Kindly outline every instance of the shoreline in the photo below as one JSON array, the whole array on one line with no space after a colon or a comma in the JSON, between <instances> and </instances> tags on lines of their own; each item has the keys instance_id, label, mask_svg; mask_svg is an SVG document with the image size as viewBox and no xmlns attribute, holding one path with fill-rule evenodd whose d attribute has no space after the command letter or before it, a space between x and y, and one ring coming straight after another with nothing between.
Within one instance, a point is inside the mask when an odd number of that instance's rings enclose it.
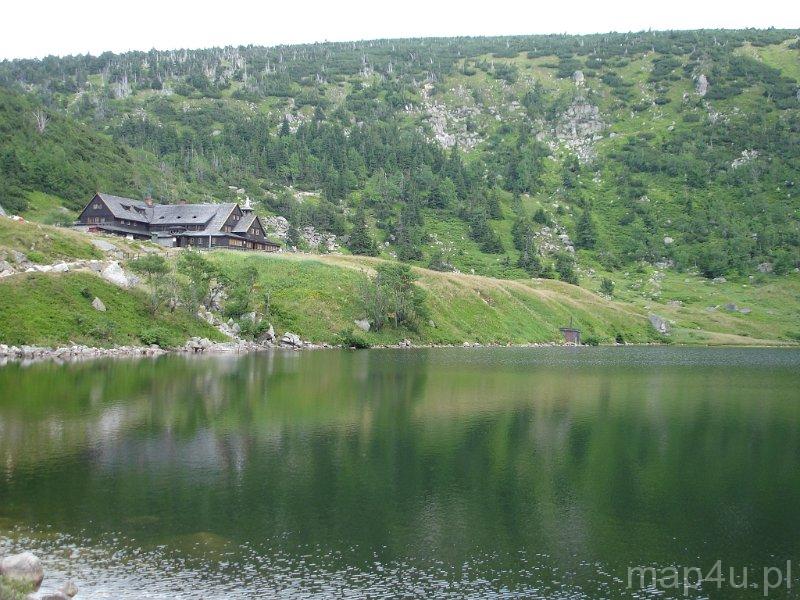
<instances>
[{"instance_id":1,"label":"shoreline","mask_svg":"<svg viewBox=\"0 0 800 600\"><path fill-rule=\"evenodd\" d=\"M361 349L342 345L303 341L293 344L267 342L263 343L241 340L226 342L213 342L209 340L193 338L183 346L165 349L157 346L118 346L107 348L73 344L68 346L50 347L31 345L10 346L0 343L0 367L12 364L29 364L51 361L61 364L81 362L104 358L152 358L167 355L241 355L272 351L331 350L437 349L512 348L579 348L602 347L651 347L714 348L776 348L799 349L798 345L700 345L651 343L645 344L600 344L596 346L567 344L554 342L502 343L418 344L405 340L397 344L381 344Z\"/></svg>"}]
</instances>

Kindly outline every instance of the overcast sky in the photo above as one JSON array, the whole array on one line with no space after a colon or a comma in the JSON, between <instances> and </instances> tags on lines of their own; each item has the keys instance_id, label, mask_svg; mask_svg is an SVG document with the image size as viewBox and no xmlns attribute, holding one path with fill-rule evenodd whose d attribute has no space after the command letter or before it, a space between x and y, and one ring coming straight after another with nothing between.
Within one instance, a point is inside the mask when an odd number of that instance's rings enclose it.
<instances>
[{"instance_id":1,"label":"overcast sky","mask_svg":"<svg viewBox=\"0 0 800 600\"><path fill-rule=\"evenodd\" d=\"M573 1L491 0L473 4L467 0L402 0L390 2L359 0L310 0L296 1L192 0L140 0L124 3L105 0L6 0L0 12L0 58L36 57L110 51L187 48L256 44L260 45L402 37L550 33L581 33L670 29L767 27L800 28L800 0L760 0L756 2L705 0L647 0Z\"/></svg>"}]
</instances>

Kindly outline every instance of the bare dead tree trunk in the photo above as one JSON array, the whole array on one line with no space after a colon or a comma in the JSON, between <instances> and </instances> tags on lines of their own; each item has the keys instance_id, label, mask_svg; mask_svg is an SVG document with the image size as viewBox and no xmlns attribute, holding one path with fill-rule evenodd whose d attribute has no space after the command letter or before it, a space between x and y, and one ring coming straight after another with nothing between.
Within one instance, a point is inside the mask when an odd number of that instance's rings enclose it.
<instances>
[{"instance_id":1,"label":"bare dead tree trunk","mask_svg":"<svg viewBox=\"0 0 800 600\"><path fill-rule=\"evenodd\" d=\"M46 127L50 119L42 108L36 109L33 113L33 118L34 116L37 131L41 134L45 131Z\"/></svg>"}]
</instances>

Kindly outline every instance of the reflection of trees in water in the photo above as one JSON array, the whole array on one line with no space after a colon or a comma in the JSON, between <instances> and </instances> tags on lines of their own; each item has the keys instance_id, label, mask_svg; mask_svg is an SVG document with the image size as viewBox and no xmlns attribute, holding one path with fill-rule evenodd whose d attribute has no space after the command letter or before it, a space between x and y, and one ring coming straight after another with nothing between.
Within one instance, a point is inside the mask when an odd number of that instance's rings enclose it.
<instances>
[{"instance_id":1,"label":"reflection of trees in water","mask_svg":"<svg viewBox=\"0 0 800 600\"><path fill-rule=\"evenodd\" d=\"M376 550L384 559L412 555L454 564L489 547L499 555L543 551L564 561L608 554L639 559L644 539L652 551L666 553L713 533L740 552L746 531L766 530L778 540L797 523L771 519L779 502L800 500L800 420L788 386L778 389L767 402L753 403L753 390L774 384L754 373L730 375L589 369L566 372L562 368L513 369L491 364L482 368L437 363L427 352L292 353L86 365L71 370L75 383L57 369L17 373L14 401L0 405L0 450L21 465L39 435L50 445L35 474L12 467L0 487L6 514L46 519L64 526L84 526L90 516L98 531L118 530L120 514L136 520L124 526L141 539L164 539L203 531L240 541L319 545L336 549L344 545L367 560ZM733 514L748 525L732 532L727 516ZM784 490L779 495L773 482L780 476ZM647 526L640 539L630 530Z\"/></svg>"}]
</instances>

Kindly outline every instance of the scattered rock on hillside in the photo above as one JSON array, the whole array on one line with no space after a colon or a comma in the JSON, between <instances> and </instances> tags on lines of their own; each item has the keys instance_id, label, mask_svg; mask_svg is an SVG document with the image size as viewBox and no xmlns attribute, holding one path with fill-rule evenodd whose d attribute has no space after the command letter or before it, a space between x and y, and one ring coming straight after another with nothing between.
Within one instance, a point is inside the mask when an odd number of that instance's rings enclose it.
<instances>
[{"instance_id":1,"label":"scattered rock on hillside","mask_svg":"<svg viewBox=\"0 0 800 600\"><path fill-rule=\"evenodd\" d=\"M121 287L126 288L133 286L137 281L135 277L129 276L126 274L118 262L115 261L108 264L101 272L101 277L107 281Z\"/></svg>"},{"instance_id":2,"label":"scattered rock on hillside","mask_svg":"<svg viewBox=\"0 0 800 600\"><path fill-rule=\"evenodd\" d=\"M759 155L759 150L746 150L741 151L741 156L731 162L731 168L736 169L755 160Z\"/></svg>"},{"instance_id":3,"label":"scattered rock on hillside","mask_svg":"<svg viewBox=\"0 0 800 600\"><path fill-rule=\"evenodd\" d=\"M370 331L371 326L370 322L366 319L363 319L359 320L355 320L354 322L357 327L362 330L366 332Z\"/></svg>"},{"instance_id":4,"label":"scattered rock on hillside","mask_svg":"<svg viewBox=\"0 0 800 600\"><path fill-rule=\"evenodd\" d=\"M90 241L95 247L104 252L112 252L117 251L117 247L113 244L107 241L99 239L91 238Z\"/></svg>"},{"instance_id":5,"label":"scattered rock on hillside","mask_svg":"<svg viewBox=\"0 0 800 600\"><path fill-rule=\"evenodd\" d=\"M707 77L703 74L701 74L696 78L695 91L700 97L704 97L706 95L709 85Z\"/></svg>"},{"instance_id":6,"label":"scattered rock on hillside","mask_svg":"<svg viewBox=\"0 0 800 600\"><path fill-rule=\"evenodd\" d=\"M97 297L96 296L92 302L92 307L96 310L100 312L106 312L106 307L104 303Z\"/></svg>"},{"instance_id":7,"label":"scattered rock on hillside","mask_svg":"<svg viewBox=\"0 0 800 600\"><path fill-rule=\"evenodd\" d=\"M669 322L664 318L654 314L650 314L648 318L651 325L655 330L662 334L668 334L670 330Z\"/></svg>"},{"instance_id":8,"label":"scattered rock on hillside","mask_svg":"<svg viewBox=\"0 0 800 600\"><path fill-rule=\"evenodd\" d=\"M0 574L12 581L33 586L34 589L38 589L44 577L44 572L40 559L30 552L24 552L20 554L7 556L0 561Z\"/></svg>"},{"instance_id":9,"label":"scattered rock on hillside","mask_svg":"<svg viewBox=\"0 0 800 600\"><path fill-rule=\"evenodd\" d=\"M594 142L602 137L600 135L606 124L601 120L598 107L583 100L578 99L568 107L558 121L555 128L555 136L577 155L578 159L584 163L589 162L595 158Z\"/></svg>"},{"instance_id":10,"label":"scattered rock on hillside","mask_svg":"<svg viewBox=\"0 0 800 600\"><path fill-rule=\"evenodd\" d=\"M770 273L773 271L773 267L772 263L768 262L763 262L758 265L757 270L761 273L766 273L764 274ZM2 266L0 264L0 270L2 270Z\"/></svg>"}]
</instances>

